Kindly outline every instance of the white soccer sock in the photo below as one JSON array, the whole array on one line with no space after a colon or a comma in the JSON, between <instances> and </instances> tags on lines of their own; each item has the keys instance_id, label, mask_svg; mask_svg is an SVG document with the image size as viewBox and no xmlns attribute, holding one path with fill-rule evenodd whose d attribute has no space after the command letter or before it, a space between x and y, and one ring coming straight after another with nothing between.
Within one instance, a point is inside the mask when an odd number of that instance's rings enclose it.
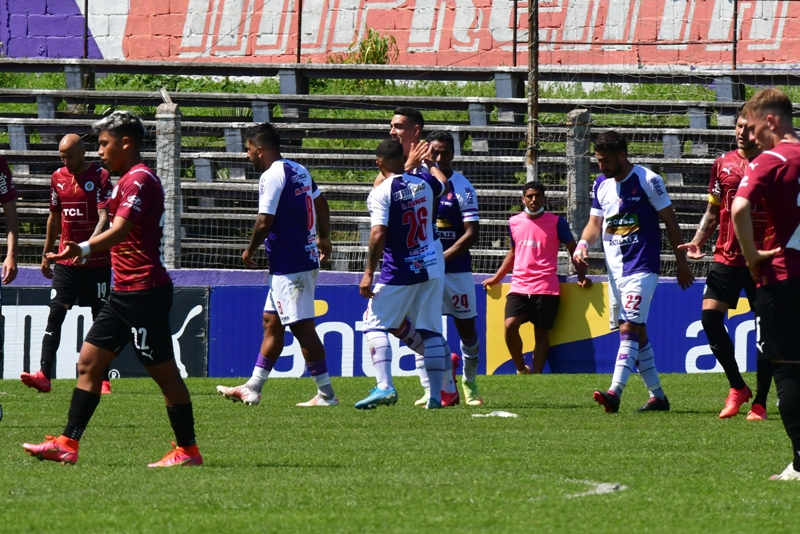
<instances>
[{"instance_id":1,"label":"white soccer sock","mask_svg":"<svg viewBox=\"0 0 800 534\"><path fill-rule=\"evenodd\" d=\"M428 390L430 386L429 380L427 372L425 368L425 359L423 354L415 354L415 364L417 373L419 377L421 386L425 389Z\"/></svg>"},{"instance_id":2,"label":"white soccer sock","mask_svg":"<svg viewBox=\"0 0 800 534\"><path fill-rule=\"evenodd\" d=\"M647 345L638 352L638 371L649 392L651 397L657 397L661 399L666 398L660 382L659 375L656 368L654 360L654 352L652 346L648 340Z\"/></svg>"},{"instance_id":3,"label":"white soccer sock","mask_svg":"<svg viewBox=\"0 0 800 534\"><path fill-rule=\"evenodd\" d=\"M424 355L424 342L419 334L409 320L406 317L405 322L405 326L400 329L397 334L397 337L402 341L413 351L420 356Z\"/></svg>"},{"instance_id":4,"label":"white soccer sock","mask_svg":"<svg viewBox=\"0 0 800 534\"><path fill-rule=\"evenodd\" d=\"M457 391L455 382L453 376L453 369L451 356L450 356L445 349L445 356L444 361L445 367L443 379L443 391L449 394L453 394Z\"/></svg>"},{"instance_id":5,"label":"white soccer sock","mask_svg":"<svg viewBox=\"0 0 800 534\"><path fill-rule=\"evenodd\" d=\"M318 393L327 399L331 399L335 397L330 378L329 373L324 373L312 377L318 389Z\"/></svg>"},{"instance_id":6,"label":"white soccer sock","mask_svg":"<svg viewBox=\"0 0 800 534\"><path fill-rule=\"evenodd\" d=\"M461 348L463 364L463 379L468 382L472 382L476 379L477 369L479 358L479 339L476 335L474 345L468 345L467 343L473 340L467 340L461 339Z\"/></svg>"},{"instance_id":7,"label":"white soccer sock","mask_svg":"<svg viewBox=\"0 0 800 534\"><path fill-rule=\"evenodd\" d=\"M270 372L264 368L255 366L251 378L243 385L246 387L258 393L260 393L266 381L269 376Z\"/></svg>"},{"instance_id":8,"label":"white soccer sock","mask_svg":"<svg viewBox=\"0 0 800 534\"><path fill-rule=\"evenodd\" d=\"M391 365L392 357L391 346L387 331L369 331L364 333L369 345L378 387L385 390L393 388L393 384L391 372Z\"/></svg>"},{"instance_id":9,"label":"white soccer sock","mask_svg":"<svg viewBox=\"0 0 800 534\"><path fill-rule=\"evenodd\" d=\"M621 396L622 392L626 385L630 375L633 370L638 354L638 336L634 335L621 334L620 346L614 370L610 391L614 392L617 396Z\"/></svg>"},{"instance_id":10,"label":"white soccer sock","mask_svg":"<svg viewBox=\"0 0 800 534\"><path fill-rule=\"evenodd\" d=\"M441 335L438 335L424 340L425 352L425 367L427 371L430 383L430 398L441 401L441 393L445 369L445 342Z\"/></svg>"}]
</instances>

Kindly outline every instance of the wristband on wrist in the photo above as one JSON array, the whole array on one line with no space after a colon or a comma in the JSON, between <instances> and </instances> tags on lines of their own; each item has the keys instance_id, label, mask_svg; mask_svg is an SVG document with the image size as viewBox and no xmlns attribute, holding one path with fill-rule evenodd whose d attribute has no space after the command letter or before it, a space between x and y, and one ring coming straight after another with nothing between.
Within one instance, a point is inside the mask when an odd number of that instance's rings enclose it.
<instances>
[{"instance_id":1,"label":"wristband on wrist","mask_svg":"<svg viewBox=\"0 0 800 534\"><path fill-rule=\"evenodd\" d=\"M88 241L83 241L85 242L79 243L79 245L81 252L80 256L81 258L85 258L89 256L91 252L90 250L90 246Z\"/></svg>"},{"instance_id":2,"label":"wristband on wrist","mask_svg":"<svg viewBox=\"0 0 800 534\"><path fill-rule=\"evenodd\" d=\"M581 239L578 243L576 248L579 248L588 249L588 242L585 240Z\"/></svg>"}]
</instances>

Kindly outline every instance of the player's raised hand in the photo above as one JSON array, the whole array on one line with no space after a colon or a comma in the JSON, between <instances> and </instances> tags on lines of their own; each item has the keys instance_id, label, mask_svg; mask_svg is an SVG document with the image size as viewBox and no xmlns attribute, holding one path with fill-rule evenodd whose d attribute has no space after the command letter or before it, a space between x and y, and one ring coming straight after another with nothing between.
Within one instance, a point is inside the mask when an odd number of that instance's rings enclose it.
<instances>
[{"instance_id":1,"label":"player's raised hand","mask_svg":"<svg viewBox=\"0 0 800 534\"><path fill-rule=\"evenodd\" d=\"M756 255L751 258L746 258L747 264L753 278L757 280L759 267L763 262L771 259L775 255L781 251L780 247L768 251L762 250L756 250Z\"/></svg>"},{"instance_id":2,"label":"player's raised hand","mask_svg":"<svg viewBox=\"0 0 800 534\"><path fill-rule=\"evenodd\" d=\"M429 158L429 147L427 141L422 141L416 145L412 145L405 163L405 171L408 172L421 166L427 155Z\"/></svg>"},{"instance_id":3,"label":"player's raised hand","mask_svg":"<svg viewBox=\"0 0 800 534\"><path fill-rule=\"evenodd\" d=\"M317 245L319 250L320 256L320 262L325 262L329 261L331 256L332 250L332 246L331 242L329 238L321 238L317 237Z\"/></svg>"},{"instance_id":4,"label":"player's raised hand","mask_svg":"<svg viewBox=\"0 0 800 534\"><path fill-rule=\"evenodd\" d=\"M17 275L18 271L17 263L15 257L7 255L3 263L2 270L2 284L8 284L14 281Z\"/></svg>"},{"instance_id":5,"label":"player's raised hand","mask_svg":"<svg viewBox=\"0 0 800 534\"><path fill-rule=\"evenodd\" d=\"M364 273L364 274L360 283L359 288L361 296L365 298L370 298L374 296L374 294L371 288L372 287L373 277L370 273Z\"/></svg>"},{"instance_id":6,"label":"player's raised hand","mask_svg":"<svg viewBox=\"0 0 800 534\"><path fill-rule=\"evenodd\" d=\"M42 274L45 278L52 279L53 275L53 271L50 264L50 260L43 254L42 258L41 269Z\"/></svg>"},{"instance_id":7,"label":"player's raised hand","mask_svg":"<svg viewBox=\"0 0 800 534\"><path fill-rule=\"evenodd\" d=\"M677 248L686 251L687 257L697 260L704 258L705 254L694 242L680 244Z\"/></svg>"},{"instance_id":8,"label":"player's raised hand","mask_svg":"<svg viewBox=\"0 0 800 534\"><path fill-rule=\"evenodd\" d=\"M248 248L243 251L242 255L242 259L246 267L251 267L251 268L256 266L255 262L254 262L253 258L256 254Z\"/></svg>"},{"instance_id":9,"label":"player's raised hand","mask_svg":"<svg viewBox=\"0 0 800 534\"><path fill-rule=\"evenodd\" d=\"M56 261L63 260L80 257L81 253L81 248L79 244L75 242L69 241L64 242L64 247L62 251L58 254L50 252L46 254L46 260Z\"/></svg>"}]
</instances>

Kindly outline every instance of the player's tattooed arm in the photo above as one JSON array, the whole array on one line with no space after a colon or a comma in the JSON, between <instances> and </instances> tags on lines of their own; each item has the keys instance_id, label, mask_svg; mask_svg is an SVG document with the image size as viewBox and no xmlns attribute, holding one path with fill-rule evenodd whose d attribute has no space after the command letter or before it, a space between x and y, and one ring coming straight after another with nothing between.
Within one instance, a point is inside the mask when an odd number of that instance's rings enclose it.
<instances>
[{"instance_id":1,"label":"player's tattooed arm","mask_svg":"<svg viewBox=\"0 0 800 534\"><path fill-rule=\"evenodd\" d=\"M2 204L3 211L7 233L7 252L2 268L2 284L6 284L10 283L16 278L18 270L17 263L18 224L18 219L15 201L11 200Z\"/></svg>"},{"instance_id":2,"label":"player's tattooed arm","mask_svg":"<svg viewBox=\"0 0 800 534\"><path fill-rule=\"evenodd\" d=\"M98 209L98 221L94 231L91 237L98 235L107 229L109 221L108 209Z\"/></svg>"},{"instance_id":3,"label":"player's tattooed arm","mask_svg":"<svg viewBox=\"0 0 800 534\"><path fill-rule=\"evenodd\" d=\"M255 256L261 244L268 235L274 222L275 216L270 214L259 214L255 223L248 248L243 251L242 256L244 264L248 267L254 267L255 263L252 258Z\"/></svg>"},{"instance_id":4,"label":"player's tattooed arm","mask_svg":"<svg viewBox=\"0 0 800 534\"><path fill-rule=\"evenodd\" d=\"M368 253L365 270L359 287L361 295L365 298L371 298L374 294L371 289L374 274L377 268L378 262L384 250L387 230L387 226L381 225L376 225L371 227L369 242Z\"/></svg>"},{"instance_id":5,"label":"player's tattooed arm","mask_svg":"<svg viewBox=\"0 0 800 534\"><path fill-rule=\"evenodd\" d=\"M699 224L695 235L690 243L682 244L679 248L686 251L688 257L692 259L702 259L705 255L701 249L709 239L718 226L720 214L720 205L709 201L706 211Z\"/></svg>"},{"instance_id":6,"label":"player's tattooed arm","mask_svg":"<svg viewBox=\"0 0 800 534\"><path fill-rule=\"evenodd\" d=\"M317 219L317 244L320 254L320 261L329 261L332 250L332 246L329 235L330 231L330 211L328 203L322 194L313 200Z\"/></svg>"}]
</instances>

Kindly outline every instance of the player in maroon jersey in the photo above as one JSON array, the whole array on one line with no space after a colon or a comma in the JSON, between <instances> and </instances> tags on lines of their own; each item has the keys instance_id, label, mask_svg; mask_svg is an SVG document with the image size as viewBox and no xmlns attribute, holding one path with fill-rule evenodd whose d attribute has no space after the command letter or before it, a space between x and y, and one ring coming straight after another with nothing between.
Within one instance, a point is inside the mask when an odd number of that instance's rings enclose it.
<instances>
[{"instance_id":1,"label":"player in maroon jersey","mask_svg":"<svg viewBox=\"0 0 800 534\"><path fill-rule=\"evenodd\" d=\"M161 389L166 403L168 416L178 443L161 461L148 465L154 467L202 464L202 458L196 445L191 398L174 359L169 316L173 293L172 282L163 264L164 191L160 179L141 161L140 146L145 133L140 119L128 111L117 111L93 125L98 135L99 155L109 169L123 174L112 192L109 208L111 228L83 243L65 242L63 251L58 254L49 253L47 257L56 261L75 257L85 258L110 248L115 281L114 288L86 337L78 363L78 383L73 393L67 426L59 438L49 437L43 444L23 444L25 451L38 458L75 464L78 456L79 441L99 402L103 372L125 346L132 341L138 358Z\"/></svg>"},{"instance_id":2,"label":"player in maroon jersey","mask_svg":"<svg viewBox=\"0 0 800 534\"><path fill-rule=\"evenodd\" d=\"M7 253L2 265L2 273L0 273L0 279L3 285L11 283L16 278L18 270L17 265L18 220L16 208L17 191L13 181L11 171L5 158L0 155L0 205L2 206L7 234ZM0 328L0 355L3 347L3 332ZM0 297L0 311L2 307L2 301Z\"/></svg>"},{"instance_id":3,"label":"player in maroon jersey","mask_svg":"<svg viewBox=\"0 0 800 534\"><path fill-rule=\"evenodd\" d=\"M749 138L756 142L763 153L749 164L732 205L732 213L735 231L748 266L758 285L756 331L759 357L772 361L781 417L792 446L792 461L781 474L773 476L774 480L800 480L800 314L797 309L800 298L800 139L796 136L792 121L793 105L784 93L776 89L765 89L755 94L745 105L741 115L746 119ZM757 246L751 212L761 201L765 207L767 219L762 250Z\"/></svg>"},{"instance_id":4,"label":"player in maroon jersey","mask_svg":"<svg viewBox=\"0 0 800 534\"><path fill-rule=\"evenodd\" d=\"M748 138L745 118L739 115L736 125L737 149L718 157L712 166L707 209L692 241L678 247L685 249L689 258L700 259L706 255L700 250L719 226L719 233L714 252L714 262L708 274L703 294L702 313L702 324L712 351L722 367L729 382L729 393L719 417L728 418L736 416L741 406L752 397L752 393L742 377L735 356L734 345L724 325L724 317L730 308L736 309L742 289L749 301L751 309L755 310L756 286L747 266L734 232L730 211L732 202L749 162L761 153L754 140ZM763 420L767 418L766 401L772 378L771 363L767 360L759 359L757 363L757 392L746 420ZM766 220L763 205L758 203L751 214L758 246L762 243Z\"/></svg>"},{"instance_id":5,"label":"player in maroon jersey","mask_svg":"<svg viewBox=\"0 0 800 534\"><path fill-rule=\"evenodd\" d=\"M74 258L57 262L54 270L46 254L52 251L56 238L61 234L59 251L64 251L64 242L71 241L78 242L85 241L105 230L108 225L108 204L112 190L108 172L100 166L85 161L85 148L81 137L75 134L69 134L63 137L59 145L60 157L65 166L54 172L51 179L51 198L41 270L44 277L53 279L49 315L42 343L40 370L35 373L22 372L21 379L24 384L45 393L50 391L54 365L61 338L61 328L68 310L75 304L90 307L95 320L110 289L111 279L110 253L105 250L84 261ZM112 392L106 371L101 391L104 395Z\"/></svg>"}]
</instances>

